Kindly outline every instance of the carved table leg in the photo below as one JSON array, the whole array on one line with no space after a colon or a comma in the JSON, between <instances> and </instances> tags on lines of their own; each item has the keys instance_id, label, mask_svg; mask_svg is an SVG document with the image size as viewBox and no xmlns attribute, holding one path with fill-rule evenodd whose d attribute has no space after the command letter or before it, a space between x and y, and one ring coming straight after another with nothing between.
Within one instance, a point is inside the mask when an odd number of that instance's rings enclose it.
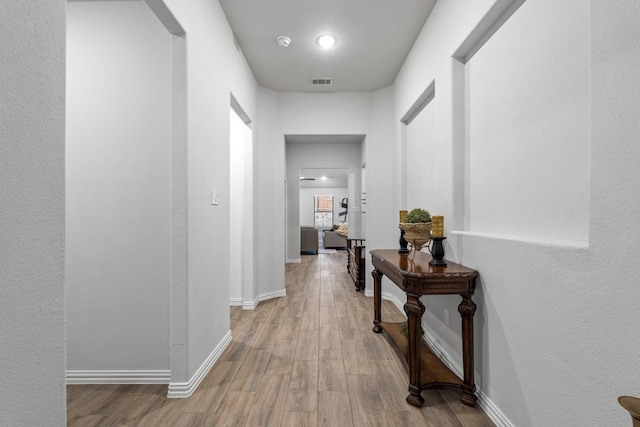
<instances>
[{"instance_id":1,"label":"carved table leg","mask_svg":"<svg viewBox=\"0 0 640 427\"><path fill-rule=\"evenodd\" d=\"M359 278L361 273L359 265L357 261L356 260L360 261L359 260L360 254L358 246L355 246L353 250L352 257L353 266L355 269L355 277L356 279L354 280L355 284L356 292L359 292L361 289L360 282Z\"/></svg>"},{"instance_id":2,"label":"carved table leg","mask_svg":"<svg viewBox=\"0 0 640 427\"><path fill-rule=\"evenodd\" d=\"M380 334L383 330L379 324L381 321L381 281L383 274L378 269L374 269L371 274L372 274L374 281L373 288L374 286L374 324L373 331Z\"/></svg>"},{"instance_id":3,"label":"carved table leg","mask_svg":"<svg viewBox=\"0 0 640 427\"><path fill-rule=\"evenodd\" d=\"M420 302L420 295L407 293L407 301L404 306L408 319L408 338L409 348L408 352L409 372L409 394L406 399L408 403L419 408L424 403L424 399L421 394L422 389L421 382L421 342L422 338L421 329L421 319L426 307Z\"/></svg>"},{"instance_id":4,"label":"carved table leg","mask_svg":"<svg viewBox=\"0 0 640 427\"><path fill-rule=\"evenodd\" d=\"M347 258L347 272L350 273L351 267L351 241L349 240L347 240L347 252L346 250Z\"/></svg>"},{"instance_id":5,"label":"carved table leg","mask_svg":"<svg viewBox=\"0 0 640 427\"><path fill-rule=\"evenodd\" d=\"M462 333L463 355L463 365L464 375L461 402L468 405L474 406L477 400L475 393L474 370L474 339L473 320L476 309L476 305L472 300L473 293L468 294L461 294L462 300L458 307L458 310L462 318Z\"/></svg>"}]
</instances>

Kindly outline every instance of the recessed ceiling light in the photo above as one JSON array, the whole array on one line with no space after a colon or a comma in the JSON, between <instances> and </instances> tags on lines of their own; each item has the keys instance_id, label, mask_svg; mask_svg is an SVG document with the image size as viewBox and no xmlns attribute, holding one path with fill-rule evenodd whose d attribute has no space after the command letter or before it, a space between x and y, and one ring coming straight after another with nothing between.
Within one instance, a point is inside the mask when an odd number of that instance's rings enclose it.
<instances>
[{"instance_id":1,"label":"recessed ceiling light","mask_svg":"<svg viewBox=\"0 0 640 427\"><path fill-rule=\"evenodd\" d=\"M335 44L337 40L335 36L329 35L323 35L319 37L318 36L317 42L319 45L326 48L331 47Z\"/></svg>"},{"instance_id":2,"label":"recessed ceiling light","mask_svg":"<svg viewBox=\"0 0 640 427\"><path fill-rule=\"evenodd\" d=\"M291 40L289 37L285 36L278 36L276 40L279 46L280 45L282 47L288 47L290 44Z\"/></svg>"}]
</instances>

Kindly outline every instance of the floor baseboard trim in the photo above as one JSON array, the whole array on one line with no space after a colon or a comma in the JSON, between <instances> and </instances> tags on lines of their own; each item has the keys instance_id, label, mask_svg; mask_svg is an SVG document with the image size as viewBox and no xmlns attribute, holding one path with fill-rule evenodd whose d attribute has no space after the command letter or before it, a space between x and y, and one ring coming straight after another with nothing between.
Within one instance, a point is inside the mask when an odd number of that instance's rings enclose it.
<instances>
[{"instance_id":1,"label":"floor baseboard trim","mask_svg":"<svg viewBox=\"0 0 640 427\"><path fill-rule=\"evenodd\" d=\"M291 263L297 264L301 263L301 259L299 258L297 259L288 259L287 258L286 263L290 264L288 263Z\"/></svg>"},{"instance_id":2,"label":"floor baseboard trim","mask_svg":"<svg viewBox=\"0 0 640 427\"><path fill-rule=\"evenodd\" d=\"M230 305L231 307L238 306L242 306L243 304L243 299L241 298L230 298Z\"/></svg>"},{"instance_id":3,"label":"floor baseboard trim","mask_svg":"<svg viewBox=\"0 0 640 427\"><path fill-rule=\"evenodd\" d=\"M86 370L68 370L66 373L66 383L69 384L169 384L171 375L169 370L98 370L94 371Z\"/></svg>"},{"instance_id":4,"label":"floor baseboard trim","mask_svg":"<svg viewBox=\"0 0 640 427\"><path fill-rule=\"evenodd\" d=\"M478 400L477 403L487 414L491 420L495 423L497 427L516 427L500 410L494 403L494 402L487 397L480 389L477 389Z\"/></svg>"},{"instance_id":5,"label":"floor baseboard trim","mask_svg":"<svg viewBox=\"0 0 640 427\"><path fill-rule=\"evenodd\" d=\"M381 298L382 300L386 300L392 302L400 312L404 314L405 313L404 309L404 305L394 294L386 292L382 292L381 294ZM366 296L370 296L373 297L374 295L373 289L372 288L370 295L365 294Z\"/></svg>"},{"instance_id":6,"label":"floor baseboard trim","mask_svg":"<svg viewBox=\"0 0 640 427\"><path fill-rule=\"evenodd\" d=\"M478 397L477 403L487 414L492 421L499 427L515 427L510 421L487 395L476 385L476 393ZM445 365L461 378L463 377L463 370L439 343L435 337L423 326L425 333L424 340L435 354L440 358ZM387 300L393 303L401 313L404 313L404 305L394 294L390 293L382 292L380 297L384 300ZM373 296L373 290L370 295Z\"/></svg>"},{"instance_id":7,"label":"floor baseboard trim","mask_svg":"<svg viewBox=\"0 0 640 427\"><path fill-rule=\"evenodd\" d=\"M282 290L273 291L265 293L259 295L259 301L264 301L272 299L286 296L286 289L280 289Z\"/></svg>"},{"instance_id":8,"label":"floor baseboard trim","mask_svg":"<svg viewBox=\"0 0 640 427\"><path fill-rule=\"evenodd\" d=\"M255 309L259 302L259 298L254 299L256 300L250 301L243 301L241 305L243 310L251 310Z\"/></svg>"},{"instance_id":9,"label":"floor baseboard trim","mask_svg":"<svg viewBox=\"0 0 640 427\"><path fill-rule=\"evenodd\" d=\"M172 398L188 398L194 393L202 381L209 372L212 367L232 340L232 333L230 329L225 336L214 349L200 367L194 374L188 382L181 383L175 382L169 382L169 387L167 397Z\"/></svg>"},{"instance_id":10,"label":"floor baseboard trim","mask_svg":"<svg viewBox=\"0 0 640 427\"><path fill-rule=\"evenodd\" d=\"M242 302L242 306L243 310L251 310L255 309L260 302L268 300L275 298L284 297L286 296L286 288L281 290L273 291L264 293L259 295L254 301Z\"/></svg>"}]
</instances>

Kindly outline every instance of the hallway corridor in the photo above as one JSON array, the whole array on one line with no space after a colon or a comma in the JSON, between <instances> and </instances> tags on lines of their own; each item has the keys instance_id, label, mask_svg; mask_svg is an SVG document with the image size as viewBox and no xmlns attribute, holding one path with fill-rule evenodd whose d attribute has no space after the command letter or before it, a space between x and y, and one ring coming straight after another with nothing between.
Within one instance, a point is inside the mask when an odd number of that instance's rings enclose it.
<instances>
[{"instance_id":1,"label":"hallway corridor","mask_svg":"<svg viewBox=\"0 0 640 427\"><path fill-rule=\"evenodd\" d=\"M296 426L399 426L452 426L485 427L494 425L481 409L460 404L458 391L424 391L425 405L420 409L409 406L405 401L407 393L407 376L398 358L382 336L372 332L373 300L356 291L346 271L345 253L302 256L302 264L286 265L287 297L261 302L253 312L231 307L232 341L193 396L187 399L167 399L167 385L67 385L68 426L102 426ZM383 318L400 322L404 317L391 302L383 301Z\"/></svg>"}]
</instances>

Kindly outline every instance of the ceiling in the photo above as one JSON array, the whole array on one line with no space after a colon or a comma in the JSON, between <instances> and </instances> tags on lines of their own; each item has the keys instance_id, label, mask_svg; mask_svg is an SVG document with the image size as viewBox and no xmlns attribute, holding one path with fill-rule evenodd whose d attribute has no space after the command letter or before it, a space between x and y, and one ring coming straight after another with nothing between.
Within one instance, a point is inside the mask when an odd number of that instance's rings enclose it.
<instances>
[{"instance_id":1,"label":"ceiling","mask_svg":"<svg viewBox=\"0 0 640 427\"><path fill-rule=\"evenodd\" d=\"M315 92L371 91L391 85L421 30L436 0L219 0L234 33L236 39L259 85L278 91ZM321 34L331 34L337 37L337 44L332 48L322 48L315 41ZM311 84L311 78L333 78L332 85L315 86ZM276 41L278 36L287 36L292 40L288 48L280 47Z\"/></svg>"}]
</instances>

